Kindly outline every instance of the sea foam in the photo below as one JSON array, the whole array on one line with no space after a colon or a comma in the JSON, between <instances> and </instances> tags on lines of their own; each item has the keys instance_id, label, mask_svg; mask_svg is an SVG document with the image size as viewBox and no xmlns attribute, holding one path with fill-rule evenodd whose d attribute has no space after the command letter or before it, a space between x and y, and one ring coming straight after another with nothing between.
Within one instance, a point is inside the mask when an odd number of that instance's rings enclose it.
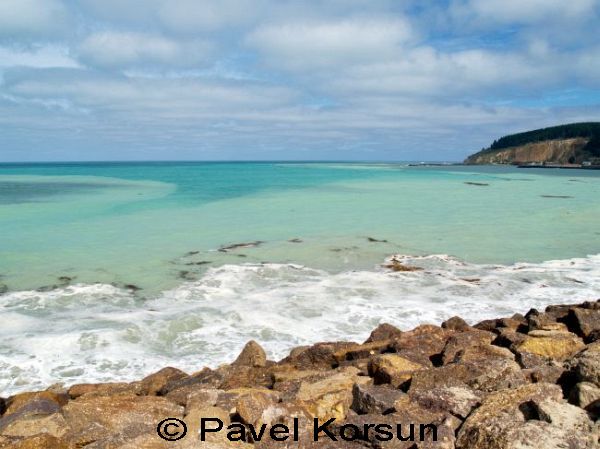
<instances>
[{"instance_id":1,"label":"sea foam","mask_svg":"<svg viewBox=\"0 0 600 449\"><path fill-rule=\"evenodd\" d=\"M5 396L19 391L45 387L58 382L69 384L98 381L134 380L168 365L194 372L205 366L213 367L233 359L249 339L260 341L272 359L281 359L295 346L330 340L364 340L375 326L384 321L406 330L422 323L438 323L457 314L473 323L482 319L522 312L552 303L574 303L598 298L600 294L600 255L535 264L493 265L470 264L446 255L417 256L393 256L403 264L424 268L414 272L391 272L379 267L371 271L349 271L336 274L293 264L261 264L227 265L210 269L199 279L149 299L107 284L74 285L45 292L31 291L12 292L0 296L2 323L0 330L0 395Z\"/></svg>"}]
</instances>

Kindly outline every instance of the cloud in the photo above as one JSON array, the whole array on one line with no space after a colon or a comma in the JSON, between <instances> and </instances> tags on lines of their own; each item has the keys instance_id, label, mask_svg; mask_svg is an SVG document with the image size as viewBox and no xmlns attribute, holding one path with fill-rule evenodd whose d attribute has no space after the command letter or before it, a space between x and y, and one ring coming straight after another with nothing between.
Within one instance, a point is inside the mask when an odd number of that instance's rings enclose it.
<instances>
[{"instance_id":1,"label":"cloud","mask_svg":"<svg viewBox=\"0 0 600 449\"><path fill-rule=\"evenodd\" d=\"M190 41L179 41L161 36L144 33L128 32L105 31L92 34L86 38L79 47L78 52L81 59L92 66L107 68L116 68L142 66L161 65L173 67L187 67L205 63L210 51L210 46L207 42L198 40Z\"/></svg>"},{"instance_id":2,"label":"cloud","mask_svg":"<svg viewBox=\"0 0 600 449\"><path fill-rule=\"evenodd\" d=\"M28 47L0 46L0 68L15 67L50 68L54 67L75 68L80 66L70 55L68 47L57 45L39 45Z\"/></svg>"},{"instance_id":3,"label":"cloud","mask_svg":"<svg viewBox=\"0 0 600 449\"><path fill-rule=\"evenodd\" d=\"M503 23L537 23L557 18L562 20L569 19L576 19L585 17L594 11L598 6L597 0L571 0L567 1L561 0L469 0L456 2L455 6L464 14L474 15L481 19Z\"/></svg>"},{"instance_id":4,"label":"cloud","mask_svg":"<svg viewBox=\"0 0 600 449\"><path fill-rule=\"evenodd\" d=\"M63 3L59 0L2 0L0 3L0 37L13 39L22 37L33 38L52 36L64 34L69 18L69 12Z\"/></svg>"},{"instance_id":5,"label":"cloud","mask_svg":"<svg viewBox=\"0 0 600 449\"><path fill-rule=\"evenodd\" d=\"M305 70L317 67L328 67L342 64L387 59L393 56L401 44L411 39L413 35L410 24L401 18L393 19L360 19L355 18L340 21L299 23L287 23L260 27L249 35L246 41L248 45L260 51L272 65L282 66L286 68Z\"/></svg>"}]
</instances>

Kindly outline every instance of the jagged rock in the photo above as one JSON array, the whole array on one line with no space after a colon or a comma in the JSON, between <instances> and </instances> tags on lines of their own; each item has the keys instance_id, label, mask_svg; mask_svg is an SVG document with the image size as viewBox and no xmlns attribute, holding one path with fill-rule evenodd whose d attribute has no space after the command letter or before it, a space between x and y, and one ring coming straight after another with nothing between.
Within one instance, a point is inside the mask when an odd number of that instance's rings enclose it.
<instances>
[{"instance_id":1,"label":"jagged rock","mask_svg":"<svg viewBox=\"0 0 600 449\"><path fill-rule=\"evenodd\" d=\"M600 400L600 387L592 383L588 382L581 382L576 384L573 390L572 390L570 399L577 405L585 409L593 403Z\"/></svg>"},{"instance_id":2,"label":"jagged rock","mask_svg":"<svg viewBox=\"0 0 600 449\"><path fill-rule=\"evenodd\" d=\"M48 391L39 391L37 392L28 392L19 394L11 397L6 400L6 406L5 415L9 415L20 409L28 403L40 401L46 401L54 403L56 406L60 407L66 404L68 400L67 393Z\"/></svg>"},{"instance_id":3,"label":"jagged rock","mask_svg":"<svg viewBox=\"0 0 600 449\"><path fill-rule=\"evenodd\" d=\"M600 331L600 309L592 309L574 308L569 311L569 314L566 319L573 332L582 337L585 341L589 341L590 338L595 331Z\"/></svg>"},{"instance_id":4,"label":"jagged rock","mask_svg":"<svg viewBox=\"0 0 600 449\"><path fill-rule=\"evenodd\" d=\"M171 367L166 367L157 372L146 377L140 383L140 393L146 395L155 395L162 391L170 382L177 381L189 377L186 373L178 369Z\"/></svg>"},{"instance_id":5,"label":"jagged rock","mask_svg":"<svg viewBox=\"0 0 600 449\"><path fill-rule=\"evenodd\" d=\"M356 343L340 342L332 343L318 343L312 346L297 348L291 351L290 355L281 361L280 364L287 364L292 365L301 370L322 369L330 369L339 365L339 355L342 351L356 348Z\"/></svg>"},{"instance_id":6,"label":"jagged rock","mask_svg":"<svg viewBox=\"0 0 600 449\"><path fill-rule=\"evenodd\" d=\"M404 392L382 385L364 385L356 384L353 388L353 400L351 408L358 414L385 414L396 411L404 404L408 403L408 396Z\"/></svg>"},{"instance_id":7,"label":"jagged rock","mask_svg":"<svg viewBox=\"0 0 600 449\"><path fill-rule=\"evenodd\" d=\"M530 384L517 388L493 393L486 397L481 406L472 413L459 430L456 445L456 449L515 449L519 448L542 449L574 447L581 449L592 449L591 432L591 422L583 410L562 402L562 392L557 385L541 384Z\"/></svg>"},{"instance_id":8,"label":"jagged rock","mask_svg":"<svg viewBox=\"0 0 600 449\"><path fill-rule=\"evenodd\" d=\"M18 409L14 410L0 418L0 436L29 437L41 433L48 433L53 436L60 437L66 432L66 424L59 413L61 407L57 403L51 400L42 398L37 398L22 404Z\"/></svg>"},{"instance_id":9,"label":"jagged rock","mask_svg":"<svg viewBox=\"0 0 600 449\"><path fill-rule=\"evenodd\" d=\"M16 441L15 443L3 446L0 438L0 448L7 449L75 449L74 445L62 439L46 434L42 434Z\"/></svg>"},{"instance_id":10,"label":"jagged rock","mask_svg":"<svg viewBox=\"0 0 600 449\"><path fill-rule=\"evenodd\" d=\"M83 396L70 402L61 409L65 418L72 431L70 438L77 444L81 445L119 435L124 435L131 438L144 434L150 434L155 433L157 423L166 418L183 418L184 408L165 398L123 394L112 396Z\"/></svg>"},{"instance_id":11,"label":"jagged rock","mask_svg":"<svg viewBox=\"0 0 600 449\"><path fill-rule=\"evenodd\" d=\"M600 342L596 342L587 346L586 349L581 352L567 362L567 364L573 371L576 377L579 382L590 382L595 384L600 387Z\"/></svg>"},{"instance_id":12,"label":"jagged rock","mask_svg":"<svg viewBox=\"0 0 600 449\"><path fill-rule=\"evenodd\" d=\"M348 413L354 397L352 393L354 384L364 384L370 382L369 378L358 376L356 370L350 369L336 372L326 377L315 382L310 382L306 380L302 381L297 391L293 397L294 403L308 410L311 415L325 421L331 418L344 419Z\"/></svg>"},{"instance_id":13,"label":"jagged rock","mask_svg":"<svg viewBox=\"0 0 600 449\"><path fill-rule=\"evenodd\" d=\"M388 351L390 347L391 340L379 340L373 342L367 343L353 347L343 349L335 354L336 359L341 363L344 361L352 361L366 358Z\"/></svg>"},{"instance_id":14,"label":"jagged rock","mask_svg":"<svg viewBox=\"0 0 600 449\"><path fill-rule=\"evenodd\" d=\"M242 366L259 368L257 367L265 367L267 363L267 359L266 354L263 348L256 342L252 340L246 344L242 351L238 357L231 365L237 367Z\"/></svg>"},{"instance_id":15,"label":"jagged rock","mask_svg":"<svg viewBox=\"0 0 600 449\"><path fill-rule=\"evenodd\" d=\"M554 383L558 383L561 378L565 375L566 371L565 367L557 362L550 360L545 363L538 364L531 368L527 368L523 370L523 373L530 382L535 383L541 382Z\"/></svg>"},{"instance_id":16,"label":"jagged rock","mask_svg":"<svg viewBox=\"0 0 600 449\"><path fill-rule=\"evenodd\" d=\"M458 316L454 316L445 321L440 326L445 329L457 331L462 332L472 329L468 324L468 323Z\"/></svg>"},{"instance_id":17,"label":"jagged rock","mask_svg":"<svg viewBox=\"0 0 600 449\"><path fill-rule=\"evenodd\" d=\"M422 325L409 332L403 332L401 336L393 340L390 346L390 350L407 359L425 366L432 366L432 361L439 357L446 344L449 337L454 334L454 331L443 329L441 327L430 325Z\"/></svg>"},{"instance_id":18,"label":"jagged rock","mask_svg":"<svg viewBox=\"0 0 600 449\"><path fill-rule=\"evenodd\" d=\"M0 397L0 417L5 413L6 409L6 401L4 398Z\"/></svg>"},{"instance_id":19,"label":"jagged rock","mask_svg":"<svg viewBox=\"0 0 600 449\"><path fill-rule=\"evenodd\" d=\"M381 341L385 341L393 339L401 336L402 332L401 330L390 324L386 323L382 323L376 328L372 331L369 337L364 343L369 343Z\"/></svg>"},{"instance_id":20,"label":"jagged rock","mask_svg":"<svg viewBox=\"0 0 600 449\"><path fill-rule=\"evenodd\" d=\"M185 378L169 380L166 384L158 393L161 396L174 394L176 390L181 397L197 388L217 388L223 381L224 377L223 372L212 370L209 368L204 368L204 369Z\"/></svg>"},{"instance_id":21,"label":"jagged rock","mask_svg":"<svg viewBox=\"0 0 600 449\"><path fill-rule=\"evenodd\" d=\"M585 346L581 339L575 335L568 332L536 330L530 332L522 342L515 345L515 351L519 353L526 352L553 359L553 360L562 361L572 356L583 349Z\"/></svg>"},{"instance_id":22,"label":"jagged rock","mask_svg":"<svg viewBox=\"0 0 600 449\"><path fill-rule=\"evenodd\" d=\"M446 364L454 362L458 354L474 347L489 346L495 337L495 334L487 331L475 330L457 333L449 337L442 352L441 363Z\"/></svg>"},{"instance_id":23,"label":"jagged rock","mask_svg":"<svg viewBox=\"0 0 600 449\"><path fill-rule=\"evenodd\" d=\"M471 411L481 403L482 395L470 388L462 387L441 387L428 390L418 390L409 393L410 400L425 409L436 412L445 412L458 417L464 419L469 415Z\"/></svg>"},{"instance_id":24,"label":"jagged rock","mask_svg":"<svg viewBox=\"0 0 600 449\"><path fill-rule=\"evenodd\" d=\"M426 368L422 365L411 361L396 354L384 354L375 357L370 360L368 368L369 374L373 378L376 385L385 384L391 384L395 387L398 387L406 382L410 381L414 372Z\"/></svg>"},{"instance_id":25,"label":"jagged rock","mask_svg":"<svg viewBox=\"0 0 600 449\"><path fill-rule=\"evenodd\" d=\"M68 391L68 394L71 399L75 399L84 395L93 396L110 396L123 393L136 394L140 394L141 391L139 382L137 383L113 383L91 384L77 384L70 387Z\"/></svg>"}]
</instances>

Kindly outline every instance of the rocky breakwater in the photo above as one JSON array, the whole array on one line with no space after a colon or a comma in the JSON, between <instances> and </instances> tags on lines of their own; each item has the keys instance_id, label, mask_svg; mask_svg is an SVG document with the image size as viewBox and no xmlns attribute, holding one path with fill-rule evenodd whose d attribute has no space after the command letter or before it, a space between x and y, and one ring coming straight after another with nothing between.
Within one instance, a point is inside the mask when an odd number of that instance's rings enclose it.
<instances>
[{"instance_id":1,"label":"rocky breakwater","mask_svg":"<svg viewBox=\"0 0 600 449\"><path fill-rule=\"evenodd\" d=\"M228 448L534 449L571 448L572 449L600 448L600 301L574 305L552 305L543 312L532 310L522 315L485 321L472 326L456 316L439 326L423 325L406 332L384 323L372 332L365 344L338 342L295 348L287 358L273 363L257 343L249 342L234 363L190 374L169 367L136 382L76 385L66 388L55 386L47 390L20 394L0 400L0 449L223 449ZM187 436L171 442L159 437L156 426L168 417L187 423ZM202 418L211 418L213 431L218 421L223 423L223 431L205 433L205 442L199 440ZM283 426L297 431L297 441L274 439L272 429L283 438ZM252 429L233 443L226 427ZM393 438L374 438L376 426L388 425ZM316 442L313 434L315 419L320 423L329 423ZM165 427L166 435L179 436L180 427ZM395 432L401 424L400 439Z\"/></svg>"}]
</instances>

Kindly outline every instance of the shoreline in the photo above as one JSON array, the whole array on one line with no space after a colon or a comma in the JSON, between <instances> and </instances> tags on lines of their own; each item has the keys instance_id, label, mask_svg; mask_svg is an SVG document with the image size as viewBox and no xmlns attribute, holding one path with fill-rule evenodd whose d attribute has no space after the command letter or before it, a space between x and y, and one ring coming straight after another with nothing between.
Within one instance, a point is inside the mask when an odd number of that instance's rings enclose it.
<instances>
[{"instance_id":1,"label":"shoreline","mask_svg":"<svg viewBox=\"0 0 600 449\"><path fill-rule=\"evenodd\" d=\"M287 357L277 362L269 361L261 345L251 340L234 362L213 369L205 368L191 374L169 367L138 381L127 383L78 384L67 387L56 385L44 391L23 393L0 400L0 449L34 448L59 449L81 447L90 448L211 448L241 447L270 449L280 447L321 448L361 448L366 440L313 442L302 438L291 447L271 440L232 443L224 433L209 433L207 443L196 441L200 417L216 418L228 425L255 426L291 425L297 418L301 429L308 429L315 418L322 423L335 418L330 430L338 437L342 424L361 430L366 422L384 425L435 424L438 441L394 442L393 448L508 449L519 443L534 449L546 449L561 444L584 449L597 447L600 430L600 399L600 299L576 305L551 305L543 312L533 309L526 314L486 320L472 326L455 316L438 325L421 325L407 332L385 323L378 326L364 343L330 342L294 348ZM191 431L178 443L168 443L157 436L156 425L167 417L186 421Z\"/></svg>"}]
</instances>

